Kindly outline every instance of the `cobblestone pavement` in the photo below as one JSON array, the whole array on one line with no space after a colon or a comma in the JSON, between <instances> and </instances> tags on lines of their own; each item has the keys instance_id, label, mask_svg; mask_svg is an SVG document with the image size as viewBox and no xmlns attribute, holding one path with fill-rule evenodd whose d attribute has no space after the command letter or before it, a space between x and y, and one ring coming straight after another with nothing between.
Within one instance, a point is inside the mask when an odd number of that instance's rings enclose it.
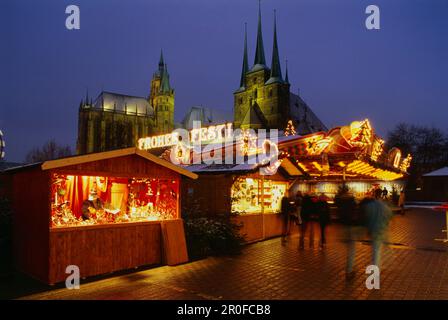
<instances>
[{"instance_id":1,"label":"cobblestone pavement","mask_svg":"<svg viewBox=\"0 0 448 320\"><path fill-rule=\"evenodd\" d=\"M366 275L365 270L371 259L371 248L368 241L360 241L356 242L355 277L350 283L346 281L344 272L346 253L342 227L336 224L329 227L328 234L328 247L323 250L318 249L317 242L315 247L298 250L298 236L292 236L284 246L278 238L252 244L245 247L241 255L229 257L214 257L174 267L165 266L112 277L82 284L80 290L54 289L22 297L26 299L217 299L448 299L448 245L432 240L446 236L441 230L444 226L444 213L423 209L412 209L403 216L396 215L391 223L389 241L390 245L384 248L381 275L381 290L368 290L365 286Z\"/></svg>"}]
</instances>

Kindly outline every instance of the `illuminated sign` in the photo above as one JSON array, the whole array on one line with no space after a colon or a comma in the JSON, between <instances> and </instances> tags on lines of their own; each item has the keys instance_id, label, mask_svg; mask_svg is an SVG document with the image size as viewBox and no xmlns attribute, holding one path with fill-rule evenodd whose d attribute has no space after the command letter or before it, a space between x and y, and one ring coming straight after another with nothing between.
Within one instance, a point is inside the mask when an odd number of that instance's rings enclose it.
<instances>
[{"instance_id":1,"label":"illuminated sign","mask_svg":"<svg viewBox=\"0 0 448 320\"><path fill-rule=\"evenodd\" d=\"M206 127L193 128L192 130L188 131L184 129L175 129L172 133L142 138L139 139L137 145L140 150L149 150L151 149L168 147L177 145L181 141L185 144L193 143L219 142L228 138L231 137L232 131L232 123L225 124L217 125Z\"/></svg>"}]
</instances>

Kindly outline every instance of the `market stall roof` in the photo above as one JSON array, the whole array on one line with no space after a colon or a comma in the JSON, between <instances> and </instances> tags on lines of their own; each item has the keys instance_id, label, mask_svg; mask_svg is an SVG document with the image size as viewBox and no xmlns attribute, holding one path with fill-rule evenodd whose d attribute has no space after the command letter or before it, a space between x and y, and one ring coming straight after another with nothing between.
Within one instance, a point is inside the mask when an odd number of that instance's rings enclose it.
<instances>
[{"instance_id":1,"label":"market stall roof","mask_svg":"<svg viewBox=\"0 0 448 320\"><path fill-rule=\"evenodd\" d=\"M202 173L211 172L221 173L236 172L250 172L256 170L258 166L257 164L246 164L248 163L240 164L206 164L203 163L199 164L195 164L184 167L189 171Z\"/></svg>"},{"instance_id":2,"label":"market stall roof","mask_svg":"<svg viewBox=\"0 0 448 320\"><path fill-rule=\"evenodd\" d=\"M83 155L77 156L54 160L47 161L42 164L42 170L46 170L58 168L73 165L89 162L107 159L120 157L134 154L167 168L193 179L197 179L197 175L183 168L149 153L145 151L140 150L134 146L130 148L122 149L104 152Z\"/></svg>"},{"instance_id":3,"label":"market stall roof","mask_svg":"<svg viewBox=\"0 0 448 320\"><path fill-rule=\"evenodd\" d=\"M253 172L264 166L259 163L253 164L244 163L242 164L195 164L184 167L192 172L203 173L226 173L235 172L240 173L249 172ZM290 159L285 158L281 160L280 167L286 171L289 176L293 176L295 177L304 175L303 171L293 163Z\"/></svg>"},{"instance_id":4,"label":"market stall roof","mask_svg":"<svg viewBox=\"0 0 448 320\"><path fill-rule=\"evenodd\" d=\"M150 161L193 179L197 179L198 175L192 172L147 152L134 147L129 148L90 154L67 157L33 164L9 169L4 172L18 170L26 168L38 166L40 165L42 170L47 170L59 168L90 162L114 158L132 155L137 155Z\"/></svg>"},{"instance_id":5,"label":"market stall roof","mask_svg":"<svg viewBox=\"0 0 448 320\"><path fill-rule=\"evenodd\" d=\"M22 165L21 163L9 162L4 161L0 161L0 172L5 171L9 169L17 167Z\"/></svg>"},{"instance_id":6,"label":"market stall roof","mask_svg":"<svg viewBox=\"0 0 448 320\"><path fill-rule=\"evenodd\" d=\"M424 176L448 176L448 167L444 167L439 169L423 175Z\"/></svg>"}]
</instances>

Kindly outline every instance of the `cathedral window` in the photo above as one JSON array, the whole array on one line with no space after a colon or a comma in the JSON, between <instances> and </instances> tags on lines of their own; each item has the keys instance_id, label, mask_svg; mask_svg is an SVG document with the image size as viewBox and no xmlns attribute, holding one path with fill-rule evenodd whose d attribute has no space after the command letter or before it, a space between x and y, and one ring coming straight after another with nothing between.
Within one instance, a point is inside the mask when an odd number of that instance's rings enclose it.
<instances>
[{"instance_id":1,"label":"cathedral window","mask_svg":"<svg viewBox=\"0 0 448 320\"><path fill-rule=\"evenodd\" d=\"M271 97L272 97L272 89L269 89L269 91L268 96Z\"/></svg>"},{"instance_id":2,"label":"cathedral window","mask_svg":"<svg viewBox=\"0 0 448 320\"><path fill-rule=\"evenodd\" d=\"M254 98L257 99L258 97L258 91L256 88L254 91Z\"/></svg>"}]
</instances>

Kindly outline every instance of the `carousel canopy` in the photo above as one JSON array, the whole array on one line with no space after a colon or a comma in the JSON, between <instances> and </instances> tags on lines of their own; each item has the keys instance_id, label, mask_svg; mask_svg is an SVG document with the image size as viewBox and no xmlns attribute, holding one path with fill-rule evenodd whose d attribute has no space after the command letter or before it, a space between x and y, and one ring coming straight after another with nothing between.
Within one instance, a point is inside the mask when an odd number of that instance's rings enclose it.
<instances>
[{"instance_id":1,"label":"carousel canopy","mask_svg":"<svg viewBox=\"0 0 448 320\"><path fill-rule=\"evenodd\" d=\"M293 136L279 141L279 149L287 153L288 158L296 162L298 166L311 176L357 178L355 179L395 180L405 177L412 158L410 154L403 156L400 150L396 148L385 150L384 141L375 134L368 120L356 121L347 126L337 127L327 132L319 132L304 136Z\"/></svg>"}]
</instances>

